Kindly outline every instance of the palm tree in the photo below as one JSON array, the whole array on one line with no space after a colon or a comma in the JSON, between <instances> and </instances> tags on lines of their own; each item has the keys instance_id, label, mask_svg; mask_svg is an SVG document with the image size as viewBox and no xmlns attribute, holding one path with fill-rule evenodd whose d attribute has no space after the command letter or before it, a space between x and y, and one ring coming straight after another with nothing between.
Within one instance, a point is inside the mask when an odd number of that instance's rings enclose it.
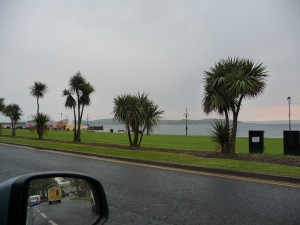
<instances>
[{"instance_id":1,"label":"palm tree","mask_svg":"<svg viewBox=\"0 0 300 225\"><path fill-rule=\"evenodd\" d=\"M39 118L40 111L39 110L40 106L39 105L39 99L44 97L46 92L48 91L48 89L47 85L41 82L37 82L37 80L30 88L30 94L35 97L36 97L37 101L37 112L36 116L32 116L35 118ZM40 138L43 132L43 124L36 123L36 128L39 138ZM42 120L37 120L37 122L40 122Z\"/></svg>"},{"instance_id":2,"label":"palm tree","mask_svg":"<svg viewBox=\"0 0 300 225\"><path fill-rule=\"evenodd\" d=\"M39 82L34 82L34 83L30 88L30 94L35 97L37 98L37 116L39 113L39 98L43 98L44 97L46 92L48 91L48 88L46 84Z\"/></svg>"},{"instance_id":3,"label":"palm tree","mask_svg":"<svg viewBox=\"0 0 300 225\"><path fill-rule=\"evenodd\" d=\"M211 135L211 139L218 145L222 153L230 153L230 145L231 131L231 127L229 126L228 125L226 121L222 120L221 121L217 120L212 125Z\"/></svg>"},{"instance_id":4,"label":"palm tree","mask_svg":"<svg viewBox=\"0 0 300 225\"><path fill-rule=\"evenodd\" d=\"M46 114L42 113L40 113L34 116L33 117L34 122L35 120L36 125L35 129L36 129L38 133L39 139L42 139L44 134L46 134L48 130L47 122L51 121L50 120L50 116Z\"/></svg>"},{"instance_id":5,"label":"palm tree","mask_svg":"<svg viewBox=\"0 0 300 225\"><path fill-rule=\"evenodd\" d=\"M202 101L203 108L205 113L208 114L214 111L218 112L221 115L225 115L225 122L223 123L215 122L213 125L212 140L219 144L221 149L221 152L226 153L230 153L231 151L230 138L224 138L224 132L225 130L229 131L230 127L230 121L229 117L231 100L226 95L226 90L224 87L226 80L226 74L229 74L231 72L231 67L234 67L237 63L239 59L235 58L230 60L230 68L229 63L225 67L222 61L217 62L216 64L207 71L204 71L204 97ZM228 143L221 144L224 140L228 140ZM218 140L217 136L218 138L223 137L222 140ZM227 134L231 134L228 131Z\"/></svg>"},{"instance_id":6,"label":"palm tree","mask_svg":"<svg viewBox=\"0 0 300 225\"><path fill-rule=\"evenodd\" d=\"M138 128L140 124L141 119L139 115L142 114L137 110L140 110L138 106L138 102L136 97L130 94L125 94L127 95L120 95L115 98L114 99L114 109L113 107L114 120L119 122L124 123L126 128L130 146L135 146L134 142L132 140L131 134L131 130L132 130L134 134L138 133Z\"/></svg>"},{"instance_id":7,"label":"palm tree","mask_svg":"<svg viewBox=\"0 0 300 225\"><path fill-rule=\"evenodd\" d=\"M236 137L237 131L238 117L243 99L247 98L251 99L256 97L263 93L266 86L266 79L268 75L266 68L262 63L256 63L255 61L247 59L242 59L239 65L239 69L232 72L228 77L228 82L225 84L225 88L227 88L227 93L230 98L234 100L231 105L231 109L233 116L233 123L232 128L231 143L233 151L235 150Z\"/></svg>"},{"instance_id":8,"label":"palm tree","mask_svg":"<svg viewBox=\"0 0 300 225\"><path fill-rule=\"evenodd\" d=\"M268 75L265 66L252 60L247 59L233 58L228 57L227 59L223 59L216 63L214 67L211 67L209 71L204 72L205 76L204 81L205 82L204 91L203 107L205 112L208 113L215 111L221 113L225 113L227 126L229 125L229 118L228 113L232 113L232 123L230 143L230 152L234 154L235 150L236 136L237 131L238 117L242 102L246 98L252 98L256 97L262 93L266 85L266 78Z\"/></svg>"},{"instance_id":9,"label":"palm tree","mask_svg":"<svg viewBox=\"0 0 300 225\"><path fill-rule=\"evenodd\" d=\"M80 140L80 128L83 115L83 113L85 106L89 106L91 103L90 95L95 91L94 87L88 82L85 82L81 87L81 95L78 102L80 102L81 106L81 111L78 118L78 129L77 134L79 142Z\"/></svg>"},{"instance_id":10,"label":"palm tree","mask_svg":"<svg viewBox=\"0 0 300 225\"><path fill-rule=\"evenodd\" d=\"M66 89L64 90L63 91L63 96L66 97L65 103L65 107L68 108L72 109L73 110L74 120L74 135L73 140L75 143L76 139L77 122L76 113L76 101L73 97L71 91L70 91Z\"/></svg>"},{"instance_id":11,"label":"palm tree","mask_svg":"<svg viewBox=\"0 0 300 225\"><path fill-rule=\"evenodd\" d=\"M159 109L159 106L152 101L148 99L144 102L143 107L143 111L144 123L143 121L144 126L142 130L141 137L140 136L139 146L140 146L143 136L143 135L146 130L146 134L149 135L153 132L154 128L158 126L160 123L161 116L164 112L164 110Z\"/></svg>"},{"instance_id":12,"label":"palm tree","mask_svg":"<svg viewBox=\"0 0 300 225\"><path fill-rule=\"evenodd\" d=\"M4 109L4 115L10 118L11 122L12 132L12 136L16 136L16 125L17 123L20 119L22 115L22 111L18 104L8 104Z\"/></svg>"},{"instance_id":13,"label":"palm tree","mask_svg":"<svg viewBox=\"0 0 300 225\"><path fill-rule=\"evenodd\" d=\"M89 106L91 103L90 95L95 91L94 87L88 82L86 80L81 74L80 71L74 75L70 77L69 84L69 89L65 89L63 92L63 96L67 97L66 98L65 105L66 108L70 108L73 109L75 126L74 133L74 142L80 142L81 140L80 128L82 119L83 113L85 106ZM77 111L76 109L77 106Z\"/></svg>"},{"instance_id":14,"label":"palm tree","mask_svg":"<svg viewBox=\"0 0 300 225\"><path fill-rule=\"evenodd\" d=\"M153 101L149 99L147 94L138 94L136 95L126 94L117 96L114 100L114 109L113 107L114 120L125 124L129 141L130 146L134 146L135 147L140 146L145 130L147 130L147 134L150 134L154 127L158 125L160 121L161 115L164 111L159 109L158 105L153 102ZM131 130L133 133L133 141L131 135Z\"/></svg>"}]
</instances>

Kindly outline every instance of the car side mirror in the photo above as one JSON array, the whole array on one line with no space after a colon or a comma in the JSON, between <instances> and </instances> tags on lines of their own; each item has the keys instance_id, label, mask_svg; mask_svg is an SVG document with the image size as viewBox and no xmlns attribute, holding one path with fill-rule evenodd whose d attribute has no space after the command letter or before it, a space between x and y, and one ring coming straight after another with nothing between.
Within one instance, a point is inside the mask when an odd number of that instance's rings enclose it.
<instances>
[{"instance_id":1,"label":"car side mirror","mask_svg":"<svg viewBox=\"0 0 300 225\"><path fill-rule=\"evenodd\" d=\"M108 218L109 211L106 196L102 185L95 179L89 176L83 174L70 172L48 172L44 173L31 174L13 178L5 182L0 184L0 197L1 201L0 220L0 224L7 225L24 225L55 224L63 225L72 224L77 225L104 224Z\"/></svg>"}]
</instances>

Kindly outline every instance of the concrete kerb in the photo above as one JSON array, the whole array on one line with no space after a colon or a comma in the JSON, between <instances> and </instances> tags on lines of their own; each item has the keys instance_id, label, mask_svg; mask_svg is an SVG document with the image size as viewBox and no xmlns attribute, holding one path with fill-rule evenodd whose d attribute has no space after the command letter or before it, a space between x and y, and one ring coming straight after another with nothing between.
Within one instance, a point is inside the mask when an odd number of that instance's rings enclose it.
<instances>
[{"instance_id":1,"label":"concrete kerb","mask_svg":"<svg viewBox=\"0 0 300 225\"><path fill-rule=\"evenodd\" d=\"M149 164L150 165L165 167L182 169L186 170L206 172L209 173L221 174L249 178L253 178L265 180L285 182L295 183L300 184L300 178L291 177L287 177L274 175L264 174L229 170L224 169L212 168L197 166L188 165L163 162L151 161L147 160L133 159L116 156L112 156L100 154L92 153L81 152L69 150L41 147L34 146L22 144L18 144L6 142L0 142L2 143L12 145L28 147L40 150L61 152L64 153L68 153L80 155L85 156L89 156L106 159L116 160L135 163Z\"/></svg>"}]
</instances>

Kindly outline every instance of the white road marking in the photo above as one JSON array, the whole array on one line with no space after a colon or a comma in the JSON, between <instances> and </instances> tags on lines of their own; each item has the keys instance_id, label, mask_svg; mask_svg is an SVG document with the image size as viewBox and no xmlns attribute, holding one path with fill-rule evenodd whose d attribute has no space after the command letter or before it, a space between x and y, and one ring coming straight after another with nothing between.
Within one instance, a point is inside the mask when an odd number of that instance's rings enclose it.
<instances>
[{"instance_id":1,"label":"white road marking","mask_svg":"<svg viewBox=\"0 0 300 225\"><path fill-rule=\"evenodd\" d=\"M51 220L48 222L52 225L58 225L58 224Z\"/></svg>"},{"instance_id":2,"label":"white road marking","mask_svg":"<svg viewBox=\"0 0 300 225\"><path fill-rule=\"evenodd\" d=\"M44 213L40 213L41 216L46 219L47 217Z\"/></svg>"}]
</instances>

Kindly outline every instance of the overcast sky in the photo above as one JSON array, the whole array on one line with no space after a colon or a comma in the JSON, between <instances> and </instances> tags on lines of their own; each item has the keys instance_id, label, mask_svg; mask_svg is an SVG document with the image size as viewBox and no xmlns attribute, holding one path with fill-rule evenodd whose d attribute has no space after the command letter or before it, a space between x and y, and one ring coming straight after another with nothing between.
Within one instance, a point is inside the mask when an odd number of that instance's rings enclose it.
<instances>
[{"instance_id":1,"label":"overcast sky","mask_svg":"<svg viewBox=\"0 0 300 225\"><path fill-rule=\"evenodd\" d=\"M53 120L59 120L62 112L64 118L72 119L72 112L64 107L62 92L67 87L70 76L79 71L95 86L96 91L92 96L92 105L85 110L84 117L88 114L90 120L112 117L113 98L120 94L129 93L145 92L166 111L164 118L169 119L182 119L187 107L190 119L200 119L217 117L213 114L208 116L202 112L203 84L203 72L219 60L229 56L251 58L266 65L270 75L265 92L258 98L244 101L239 119L243 121L258 120L286 120L288 116L287 96L292 96L292 120L300 119L300 0L253 0L249 1L237 0L184 0L180 1L172 0L108 0L104 1L74 0L0 0L0 96L5 98L5 104L18 103L24 112L23 120L36 113L36 101L29 93L29 87L36 81L45 82L50 88L44 99L40 99L40 111L49 114ZM1 122L9 120L0 115Z\"/></svg>"}]
</instances>

